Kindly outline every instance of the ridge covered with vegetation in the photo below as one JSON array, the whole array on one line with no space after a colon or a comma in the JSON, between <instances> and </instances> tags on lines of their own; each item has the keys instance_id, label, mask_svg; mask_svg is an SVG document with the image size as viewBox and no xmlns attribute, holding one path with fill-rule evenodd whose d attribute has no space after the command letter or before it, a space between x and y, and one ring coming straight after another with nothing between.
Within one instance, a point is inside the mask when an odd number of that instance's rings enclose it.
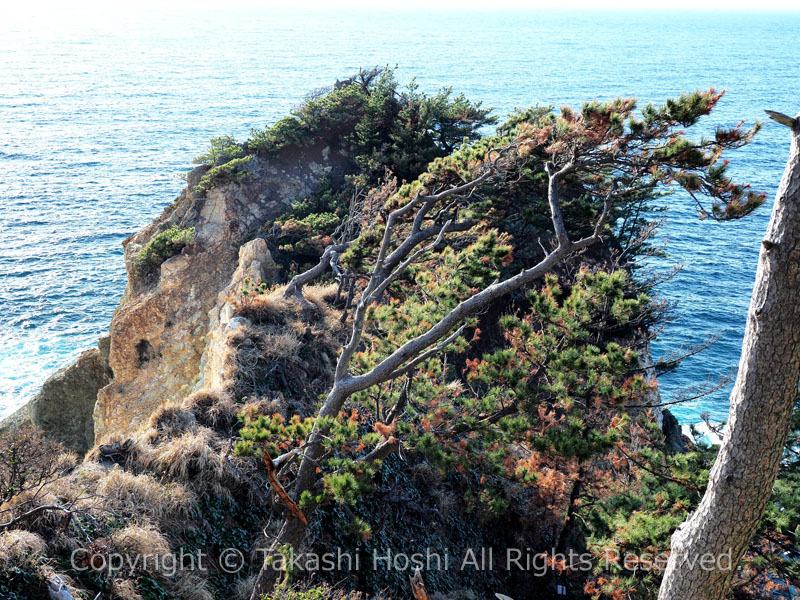
<instances>
[{"instance_id":1,"label":"ridge covered with vegetation","mask_svg":"<svg viewBox=\"0 0 800 600\"><path fill-rule=\"evenodd\" d=\"M285 149L320 144L352 156L353 172L342 180L323 178L317 190L260 230L281 270L277 281L246 280L230 301L243 325L226 338L225 387L196 392L157 411L136 437L105 440L81 461L27 428L0 439L0 596L13 600L47 598L59 581L73 598L139 600L248 598L283 518L308 519L302 550L322 554L334 548L362 557L362 569L325 571L282 570L282 586L264 597L300 600L367 597L410 598L409 571L370 568L373 554L424 552L428 547L460 557L473 548L518 549L538 559L534 566L429 570L423 573L425 593L443 598L538 597L655 599L670 535L700 500L715 451L690 441L684 453L668 448L661 430L655 373L676 367L674 360L650 365L648 342L665 317L666 306L655 297L656 279L643 271L639 260L650 253L651 216L657 208L655 184L674 184L715 201L705 214L722 219L748 214L764 199L727 179L721 150L748 143L755 130L719 130L714 139L691 142L681 132L713 108L721 94L699 91L635 113L635 101L624 99L558 111L538 107L516 112L490 133L497 120L488 110L447 89L431 96L397 83L390 69L363 72L311 97L290 116L240 142L229 137L213 139L210 150L196 160L204 169L193 196L248 179L253 156L268 160ZM351 394L337 414L318 416L355 319L367 323L349 361L351 373L368 373L404 344L423 334L476 292L528 269L557 250L559 232L552 232L548 167L559 152L617 143L613 156L653 154L649 185L630 186L637 178L603 162L565 176L560 187L565 236L603 238L558 263L543 280L495 299L437 347L394 377ZM770 506L735 584L734 598L760 598L800 575L793 559L800 520L796 422ZM392 211L479 179L429 218L430 241L360 314L358 304L380 254ZM137 266L143 276L192 241L192 230L168 229L141 250ZM292 484L313 432L321 432L318 482L292 500ZM137 556L193 556L206 555L205 568L178 569L135 561ZM338 249L319 279L288 295L287 282L320 261L329 247ZM240 551L243 563L226 570L225 551ZM414 221L398 224L396 239L416 234ZM626 192L611 204L606 198L628 184ZM111 566L112 555L128 559Z\"/></svg>"}]
</instances>

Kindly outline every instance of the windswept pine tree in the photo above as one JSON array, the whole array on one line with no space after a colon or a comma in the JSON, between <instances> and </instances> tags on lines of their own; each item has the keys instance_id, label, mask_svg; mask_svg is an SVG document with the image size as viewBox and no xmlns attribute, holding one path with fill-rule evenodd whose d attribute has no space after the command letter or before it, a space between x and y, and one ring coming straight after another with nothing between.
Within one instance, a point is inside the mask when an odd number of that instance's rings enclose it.
<instances>
[{"instance_id":1,"label":"windswept pine tree","mask_svg":"<svg viewBox=\"0 0 800 600\"><path fill-rule=\"evenodd\" d=\"M469 449L477 423L490 428L542 431L558 425L559 411L548 412L547 403L528 404L523 396L472 398L460 389L464 377L449 366L434 366L443 354L464 352L475 335L476 315L500 299L537 281L572 257L602 241L620 210L659 186L679 185L692 195L702 215L724 220L744 216L763 203L764 197L726 177L722 151L748 144L757 129L719 129L712 139L691 140L683 131L712 110L722 94L712 90L682 96L659 107L648 105L638 117L634 99L587 103L578 111L565 108L558 113L531 111L517 115L499 134L462 147L448 157L435 160L424 175L396 190L384 191L385 202L375 210L361 210L351 217L359 222L357 234L326 249L318 266L290 281L285 295L302 300L303 286L330 266L341 276L341 263L350 273L349 334L338 358L332 385L315 418L303 421L294 418L282 438L283 455L264 458L282 463L298 453L302 458L292 482L291 512L268 554L251 596L255 600L270 592L282 576L283 557L303 543L313 509L330 498L353 503L385 457L404 446L444 459L456 448ZM526 180L542 182L551 232L542 236L540 258L514 275L503 274L502 266L512 262L511 240L497 229L494 212L501 204L503 186ZM577 388L613 403L621 397L639 397L644 387L640 378L623 391L615 390L610 380L633 359L633 355L608 347L584 349L589 355L569 358L579 364L592 358L597 364ZM596 453L610 446L622 421L614 421L597 436L586 422L572 431L558 427L566 456ZM247 423L241 452L264 452L257 442L273 438L281 430L257 419ZM629 299L616 306L616 317L625 321L641 310L642 299ZM576 390L565 382L548 390L569 406ZM531 478L534 465L512 465L508 468L524 481ZM564 214L568 204L583 217L571 232ZM432 412L445 436L435 436L430 421L418 415ZM366 434L359 426L366 413L375 426ZM534 298L533 305L553 312L559 307ZM497 450L483 431L487 456ZM367 398L386 395L373 409ZM425 369L435 369L436 378L421 376ZM581 315L570 315L579 331ZM566 328L560 335L581 335ZM496 467L499 456L487 462Z\"/></svg>"},{"instance_id":2,"label":"windswept pine tree","mask_svg":"<svg viewBox=\"0 0 800 600\"><path fill-rule=\"evenodd\" d=\"M674 357L647 363L648 342L656 335L669 308L636 263L647 254L653 207L672 186L690 193L702 218L734 219L752 212L765 198L727 178L723 152L749 143L757 128L719 129L709 138L692 138L691 128L720 101L717 91L698 92L639 110L631 98L555 110L538 107L514 113L490 136L484 130L495 121L488 111L446 89L432 96L398 85L389 71L367 71L316 94L271 128L253 131L246 143L219 137L189 178L190 188L127 251L130 282L137 291L121 310L139 306L157 335L113 331L111 354L130 348L136 380L125 394L144 394L146 375L179 365L157 340L172 335L179 345L207 343L199 386L147 411L136 397L141 426L122 422L79 463L32 432L0 436L8 460L0 460L0 481L10 482L0 504L0 594L15 600L47 600L51 589L77 597L296 600L372 597L490 596L500 590L512 598L560 596L601 600L654 600L662 577L655 558L669 550L670 535L702 499L716 451L695 445L687 454L670 451L657 420L656 375L676 366ZM796 548L798 461L790 460L800 421L797 412L779 478L735 584L735 597L753 599L800 571L779 553ZM374 554L453 551L453 556L479 547L530 549L538 562L534 569L430 570L417 573L371 565ZM167 571L135 561L142 555L202 555L222 567L232 548L240 553L243 568ZM203 291L220 316L203 336L185 329L170 310L187 299ZM287 559L297 550L318 557L333 549L362 558L362 567L304 571ZM113 553L130 562L122 569L93 568ZM198 290L208 268L222 274L206 290ZM234 241L218 244L227 224L239 227ZM590 555L591 571L573 563L574 553ZM35 477L20 467L20 456L32 457ZM256 218L253 207L269 208Z\"/></svg>"}]
</instances>

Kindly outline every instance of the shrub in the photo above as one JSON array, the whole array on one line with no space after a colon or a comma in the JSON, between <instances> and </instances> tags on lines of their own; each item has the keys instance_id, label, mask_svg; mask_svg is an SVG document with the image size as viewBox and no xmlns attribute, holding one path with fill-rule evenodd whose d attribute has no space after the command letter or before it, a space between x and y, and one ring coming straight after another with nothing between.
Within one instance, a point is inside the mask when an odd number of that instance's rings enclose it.
<instances>
[{"instance_id":1,"label":"shrub","mask_svg":"<svg viewBox=\"0 0 800 600\"><path fill-rule=\"evenodd\" d=\"M280 588L271 593L264 596L262 600L359 600L363 597L361 593L342 590L334 588L326 583L314 586L302 585Z\"/></svg>"},{"instance_id":2,"label":"shrub","mask_svg":"<svg viewBox=\"0 0 800 600\"><path fill-rule=\"evenodd\" d=\"M105 499L104 505L119 514L135 516L145 515L155 519L160 519L166 516L186 517L191 513L195 500L194 496L180 483L162 484L148 474L135 475L116 467L109 471L97 484L97 493Z\"/></svg>"},{"instance_id":3,"label":"shrub","mask_svg":"<svg viewBox=\"0 0 800 600\"><path fill-rule=\"evenodd\" d=\"M58 443L45 440L40 431L31 425L0 435L0 505L23 492L42 486L59 478L66 465L62 457L63 447Z\"/></svg>"},{"instance_id":4,"label":"shrub","mask_svg":"<svg viewBox=\"0 0 800 600\"><path fill-rule=\"evenodd\" d=\"M247 176L247 166L253 156L244 156L242 157L234 158L222 164L216 166L212 168L204 174L199 183L195 186L194 191L199 194L203 194L213 187L215 183L226 180L235 181L241 181Z\"/></svg>"},{"instance_id":5,"label":"shrub","mask_svg":"<svg viewBox=\"0 0 800 600\"><path fill-rule=\"evenodd\" d=\"M46 545L43 539L37 534L24 530L15 529L3 532L0 536L0 566L7 567L11 564L32 564L36 556L45 552Z\"/></svg>"},{"instance_id":6,"label":"shrub","mask_svg":"<svg viewBox=\"0 0 800 600\"><path fill-rule=\"evenodd\" d=\"M209 148L206 153L198 156L193 159L193 164L204 164L210 167L217 166L228 162L233 159L241 157L245 155L245 151L242 145L238 144L232 136L225 136L211 139Z\"/></svg>"},{"instance_id":7,"label":"shrub","mask_svg":"<svg viewBox=\"0 0 800 600\"><path fill-rule=\"evenodd\" d=\"M195 232L193 227L181 229L174 225L168 229L154 236L139 252L134 264L136 275L140 277L153 273L163 262L179 253L188 244L193 240Z\"/></svg>"}]
</instances>

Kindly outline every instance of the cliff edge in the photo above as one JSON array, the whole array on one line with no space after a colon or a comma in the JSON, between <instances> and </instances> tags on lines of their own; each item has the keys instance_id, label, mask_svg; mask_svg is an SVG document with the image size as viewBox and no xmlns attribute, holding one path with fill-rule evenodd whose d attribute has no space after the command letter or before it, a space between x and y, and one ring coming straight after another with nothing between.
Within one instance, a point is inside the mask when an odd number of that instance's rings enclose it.
<instances>
[{"instance_id":1,"label":"cliff edge","mask_svg":"<svg viewBox=\"0 0 800 600\"><path fill-rule=\"evenodd\" d=\"M354 168L346 150L322 143L288 146L269 158L253 155L242 178L219 182L206 191L198 187L211 166L201 165L188 174L188 187L153 222L123 242L128 280L123 299L111 322L108 339L103 339L106 356L99 349L87 350L73 363L47 379L41 391L27 404L0 423L0 432L32 421L49 437L78 452L85 452L97 441L129 437L145 424L154 410L163 404L178 405L188 394L204 386L203 360L228 295L248 275L268 281L274 280L278 270L260 233L297 201L312 194L322 179L338 181ZM157 264L142 264L153 246L174 231L192 233L176 253ZM223 316L223 327L229 317Z\"/></svg>"}]
</instances>

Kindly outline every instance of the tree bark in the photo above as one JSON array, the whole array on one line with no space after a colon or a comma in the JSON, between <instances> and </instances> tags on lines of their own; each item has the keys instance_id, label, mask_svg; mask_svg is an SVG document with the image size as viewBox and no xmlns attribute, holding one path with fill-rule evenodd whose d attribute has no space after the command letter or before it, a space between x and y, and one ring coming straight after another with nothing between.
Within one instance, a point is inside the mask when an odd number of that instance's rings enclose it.
<instances>
[{"instance_id":1,"label":"tree bark","mask_svg":"<svg viewBox=\"0 0 800 600\"><path fill-rule=\"evenodd\" d=\"M755 283L748 315L737 379L731 395L728 427L705 494L698 507L672 536L672 550L658 596L658 600L722 600L728 593L737 567L757 528L770 495L782 455L800 377L800 122L782 115L779 121L793 130L791 152L774 204L771 220L761 248Z\"/></svg>"}]
</instances>

